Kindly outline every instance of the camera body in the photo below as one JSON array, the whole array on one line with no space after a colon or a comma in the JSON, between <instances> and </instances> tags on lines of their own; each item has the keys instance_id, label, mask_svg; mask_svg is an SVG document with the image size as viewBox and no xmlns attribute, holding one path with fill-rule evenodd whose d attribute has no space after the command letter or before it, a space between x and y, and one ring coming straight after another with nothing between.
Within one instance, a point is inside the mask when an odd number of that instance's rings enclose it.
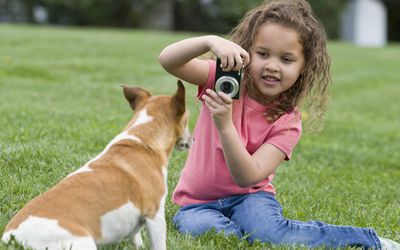
<instances>
[{"instance_id":1,"label":"camera body","mask_svg":"<svg viewBox=\"0 0 400 250\"><path fill-rule=\"evenodd\" d=\"M220 66L221 62L219 58L217 58L216 65L216 74L215 78L216 80L215 84L214 89L217 92L221 91L229 96L233 99L239 99L240 93L240 85L242 78L242 70L238 71L231 71L227 72L223 71L221 67Z\"/></svg>"}]
</instances>

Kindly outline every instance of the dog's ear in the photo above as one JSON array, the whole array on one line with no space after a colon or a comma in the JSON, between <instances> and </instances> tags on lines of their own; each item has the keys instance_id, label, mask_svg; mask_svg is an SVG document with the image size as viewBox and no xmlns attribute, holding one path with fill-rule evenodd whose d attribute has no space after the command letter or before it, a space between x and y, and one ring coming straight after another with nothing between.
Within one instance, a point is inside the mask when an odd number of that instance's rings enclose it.
<instances>
[{"instance_id":1,"label":"dog's ear","mask_svg":"<svg viewBox=\"0 0 400 250\"><path fill-rule=\"evenodd\" d=\"M174 95L173 94L172 100L173 110L175 110L177 116L182 116L185 112L185 89L183 84L179 79L177 83L178 87L178 88Z\"/></svg>"},{"instance_id":2,"label":"dog's ear","mask_svg":"<svg viewBox=\"0 0 400 250\"><path fill-rule=\"evenodd\" d=\"M142 107L145 103L151 96L151 95L147 90L137 87L130 87L122 85L124 95L133 110L136 110Z\"/></svg>"}]
</instances>

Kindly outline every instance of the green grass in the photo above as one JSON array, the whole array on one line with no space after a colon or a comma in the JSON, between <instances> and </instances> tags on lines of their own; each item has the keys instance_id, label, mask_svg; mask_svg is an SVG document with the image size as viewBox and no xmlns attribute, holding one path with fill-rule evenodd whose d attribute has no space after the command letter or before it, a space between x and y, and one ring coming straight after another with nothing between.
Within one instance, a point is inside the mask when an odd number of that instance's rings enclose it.
<instances>
[{"instance_id":1,"label":"green grass","mask_svg":"<svg viewBox=\"0 0 400 250\"><path fill-rule=\"evenodd\" d=\"M158 64L157 57L162 48L173 42L194 34L131 30L82 29L0 25L0 233L12 216L28 201L43 192L100 152L131 118L131 111L124 99L119 85L123 83L142 86L157 94L172 94L176 87L176 79L165 72ZM345 43L331 42L329 48L333 62L332 69L334 84L324 132L317 135L304 135L293 155L293 159L279 168L274 183L287 217L302 220L320 220L335 224L374 227L381 236L400 241L400 107L399 103L400 83L400 44L393 44L381 49L358 48ZM251 246L245 241L219 236L211 233L195 239L180 235L173 226L172 218L179 207L172 203L169 196L166 211L169 249L285 249L257 243ZM174 152L169 167L169 195L174 189L187 153ZM191 123L193 128L198 113L195 101L196 88L188 87L187 102L192 114ZM128 240L119 244L101 249L133 249Z\"/></svg>"}]
</instances>

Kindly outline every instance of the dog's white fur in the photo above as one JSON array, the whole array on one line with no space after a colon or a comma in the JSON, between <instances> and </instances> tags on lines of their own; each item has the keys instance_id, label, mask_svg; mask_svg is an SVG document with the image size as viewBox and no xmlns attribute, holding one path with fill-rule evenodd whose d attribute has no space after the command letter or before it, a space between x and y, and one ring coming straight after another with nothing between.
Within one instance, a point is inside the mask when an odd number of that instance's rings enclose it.
<instances>
[{"instance_id":1,"label":"dog's white fur","mask_svg":"<svg viewBox=\"0 0 400 250\"><path fill-rule=\"evenodd\" d=\"M110 142L102 152L79 169L69 175L58 184L49 190L28 203L8 224L2 237L3 241L8 242L12 236L21 244L35 249L80 249L84 250L97 249L97 244L107 244L119 242L126 237L131 237L134 243L140 247L143 243L140 234L141 226L146 225L152 249L166 249L166 239L165 202L167 194L167 164L173 145L180 149L189 147L190 141L190 135L187 128L188 118L184 103L184 89L182 84L179 80L177 93L171 97L164 96L152 97L149 92L139 88L132 88L124 87L124 93L132 108L138 111L126 128Z\"/></svg>"}]
</instances>

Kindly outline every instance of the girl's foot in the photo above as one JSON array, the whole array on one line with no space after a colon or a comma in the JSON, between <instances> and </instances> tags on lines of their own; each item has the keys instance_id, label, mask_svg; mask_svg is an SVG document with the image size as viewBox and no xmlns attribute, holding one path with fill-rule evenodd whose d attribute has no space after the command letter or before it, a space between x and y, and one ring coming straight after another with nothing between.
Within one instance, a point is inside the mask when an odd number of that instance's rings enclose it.
<instances>
[{"instance_id":1,"label":"girl's foot","mask_svg":"<svg viewBox=\"0 0 400 250\"><path fill-rule=\"evenodd\" d=\"M394 241L384 238L381 238L381 236L379 239L381 243L382 249L383 250L400 250L400 244Z\"/></svg>"}]
</instances>

